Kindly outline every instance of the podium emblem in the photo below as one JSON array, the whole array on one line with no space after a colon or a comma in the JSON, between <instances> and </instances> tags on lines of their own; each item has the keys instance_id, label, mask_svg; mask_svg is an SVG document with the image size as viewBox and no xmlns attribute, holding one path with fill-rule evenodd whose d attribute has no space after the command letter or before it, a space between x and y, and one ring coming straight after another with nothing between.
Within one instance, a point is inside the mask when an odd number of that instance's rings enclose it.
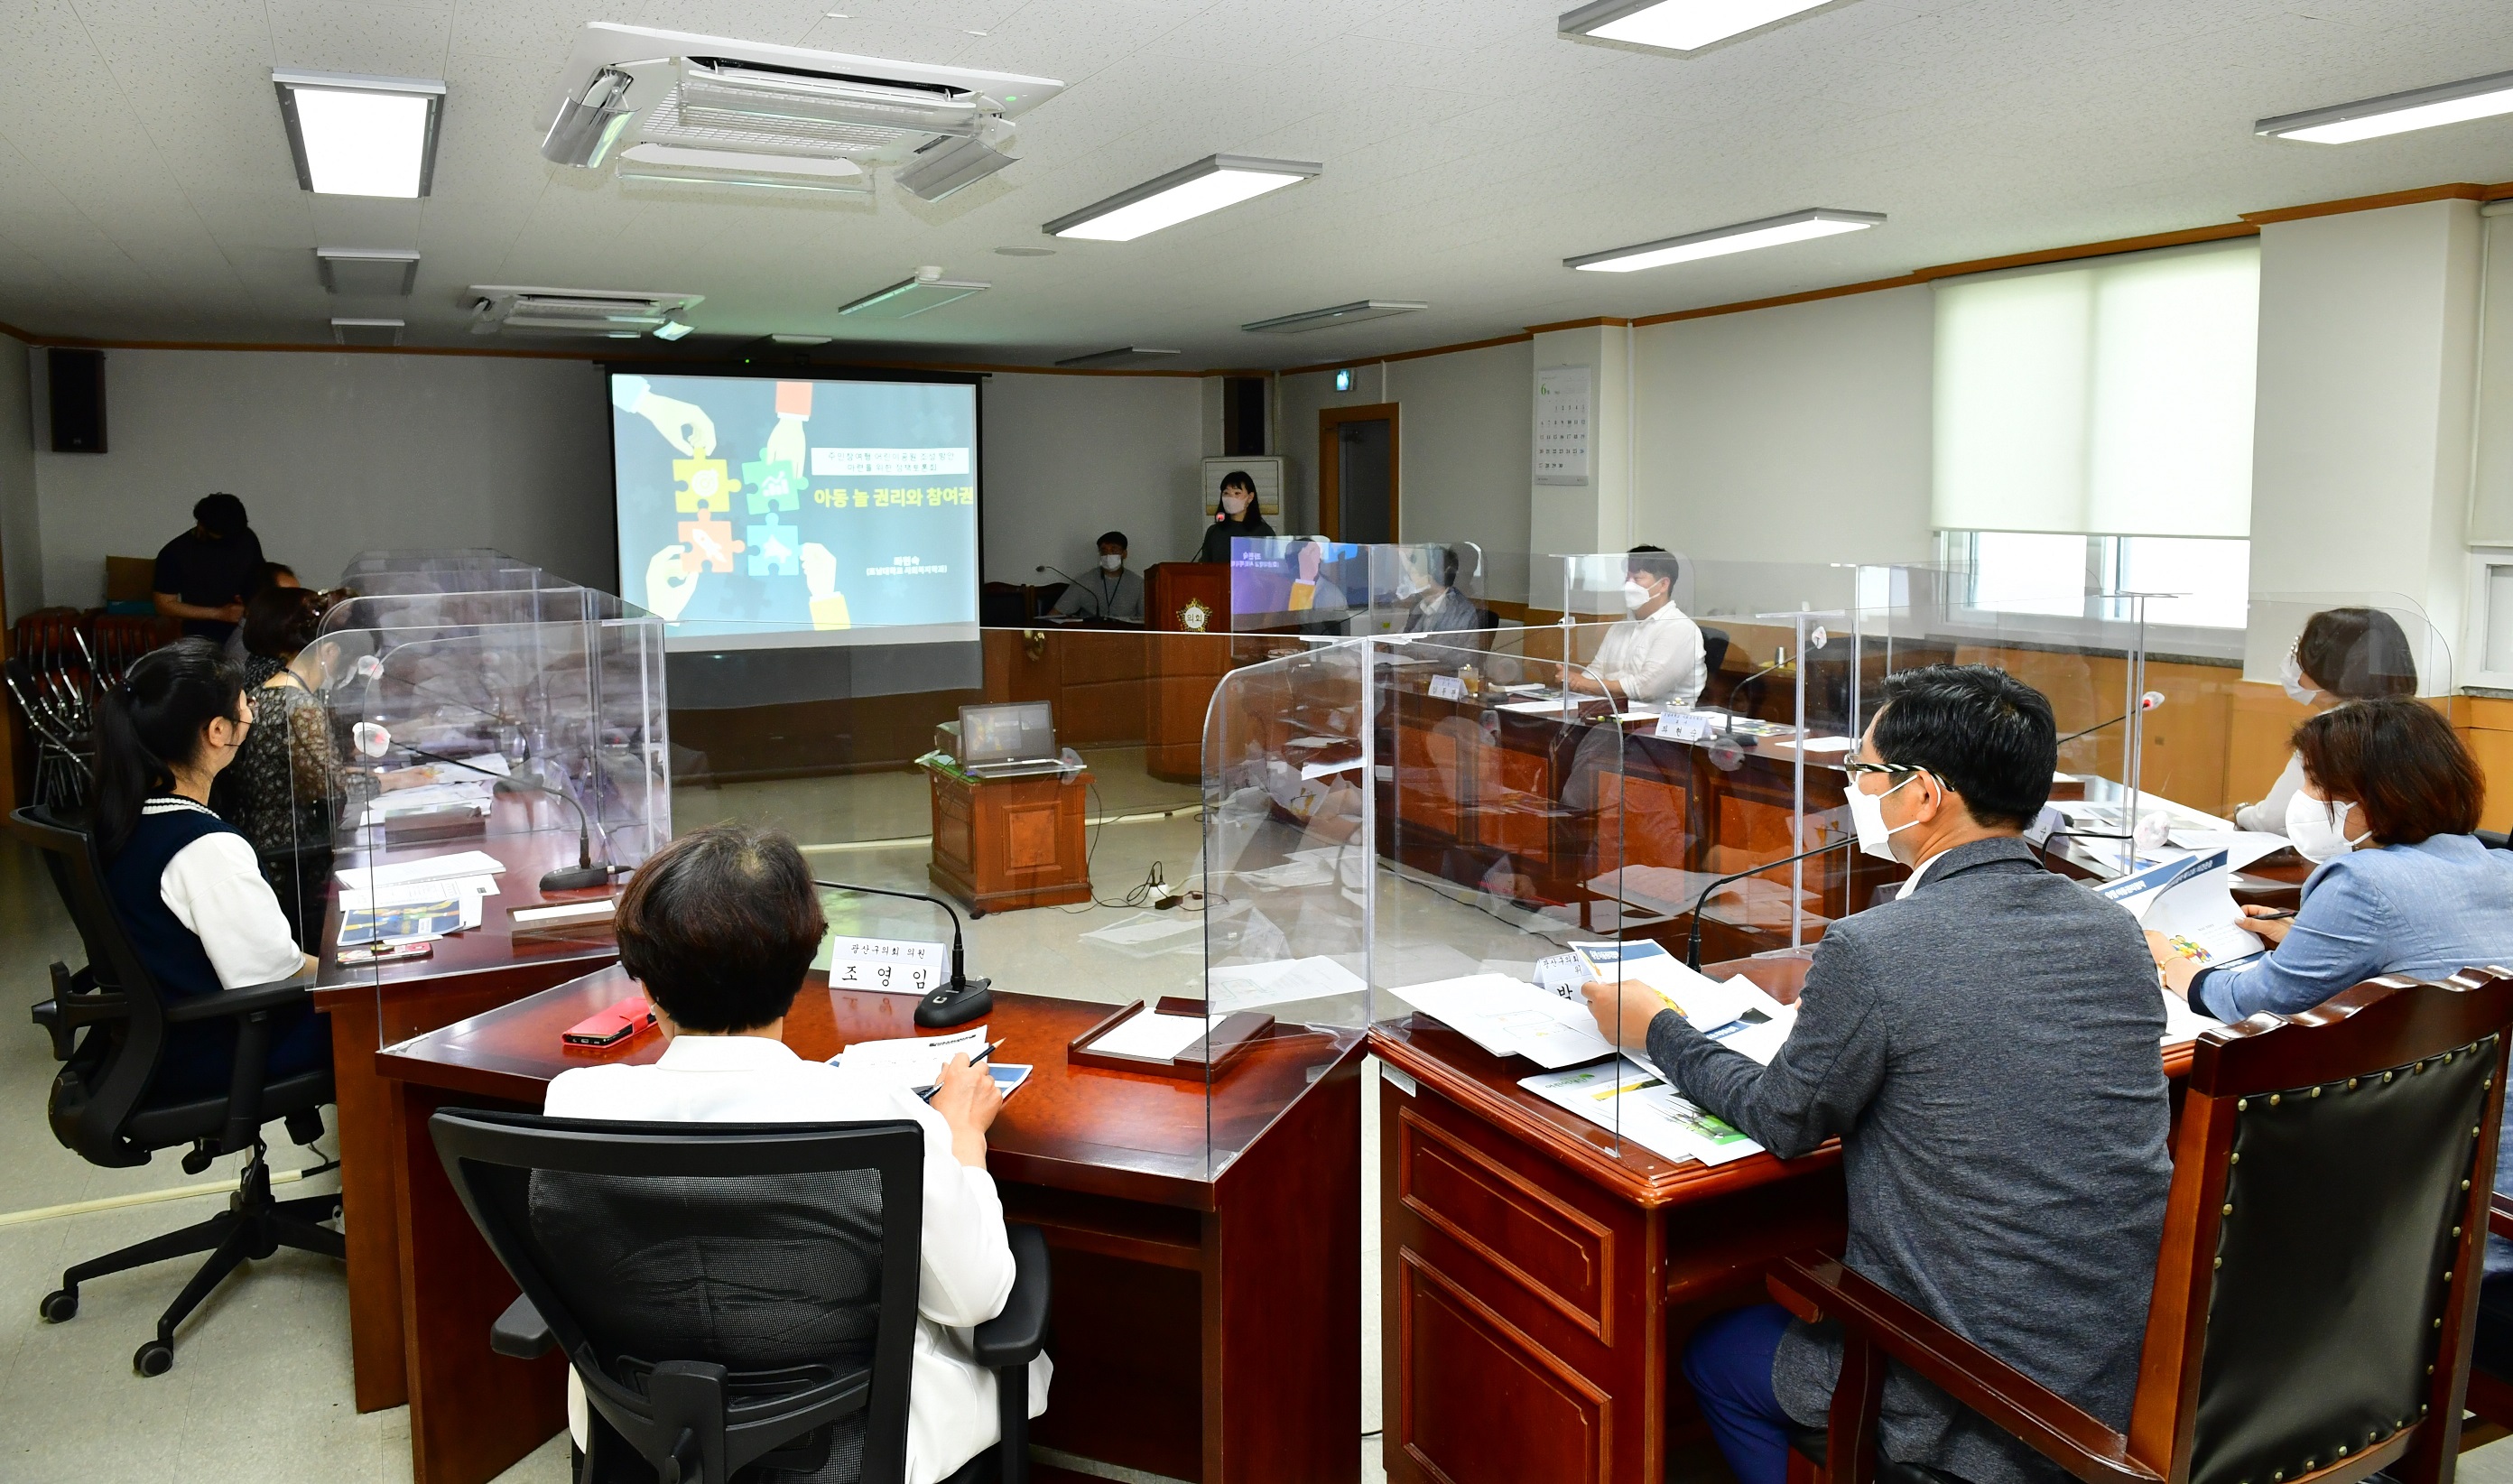
<instances>
[{"instance_id":1,"label":"podium emblem","mask_svg":"<svg viewBox=\"0 0 2513 1484\"><path fill-rule=\"evenodd\" d=\"M1190 600L1178 611L1177 620L1183 629L1198 632L1205 632L1212 611L1199 600Z\"/></svg>"}]
</instances>

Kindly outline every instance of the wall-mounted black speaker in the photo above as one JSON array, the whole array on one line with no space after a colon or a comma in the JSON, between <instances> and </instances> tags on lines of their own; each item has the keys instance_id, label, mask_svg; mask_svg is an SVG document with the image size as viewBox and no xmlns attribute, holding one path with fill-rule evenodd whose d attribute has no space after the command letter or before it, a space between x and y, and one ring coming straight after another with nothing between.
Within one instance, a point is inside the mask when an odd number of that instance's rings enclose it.
<instances>
[{"instance_id":1,"label":"wall-mounted black speaker","mask_svg":"<svg viewBox=\"0 0 2513 1484\"><path fill-rule=\"evenodd\" d=\"M47 351L52 446L55 453L102 454L106 452L106 417L103 351L95 349L51 348Z\"/></svg>"}]
</instances>

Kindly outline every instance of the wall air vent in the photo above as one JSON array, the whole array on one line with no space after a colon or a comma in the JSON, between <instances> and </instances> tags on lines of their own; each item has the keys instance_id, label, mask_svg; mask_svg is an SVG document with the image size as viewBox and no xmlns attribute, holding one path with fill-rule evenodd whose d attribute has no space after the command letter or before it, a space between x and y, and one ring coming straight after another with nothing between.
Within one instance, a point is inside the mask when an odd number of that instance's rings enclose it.
<instances>
[{"instance_id":1,"label":"wall air vent","mask_svg":"<svg viewBox=\"0 0 2513 1484\"><path fill-rule=\"evenodd\" d=\"M582 30L542 145L543 156L562 165L598 169L618 151L623 179L702 179L723 184L787 184L825 191L868 189L872 169L894 167L898 183L922 199L938 199L1012 164L1013 119L1062 91L1057 80L907 62L641 27L593 22ZM713 175L698 174L708 154L723 156ZM656 150L669 151L667 168L658 172Z\"/></svg>"}]
</instances>

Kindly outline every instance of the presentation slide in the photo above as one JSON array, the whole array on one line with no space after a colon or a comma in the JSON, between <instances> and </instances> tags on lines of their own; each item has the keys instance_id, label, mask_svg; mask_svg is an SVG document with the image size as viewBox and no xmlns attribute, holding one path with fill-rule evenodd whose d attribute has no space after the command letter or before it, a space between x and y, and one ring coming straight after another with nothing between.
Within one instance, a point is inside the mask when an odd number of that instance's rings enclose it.
<instances>
[{"instance_id":1,"label":"presentation slide","mask_svg":"<svg viewBox=\"0 0 2513 1484\"><path fill-rule=\"evenodd\" d=\"M886 643L946 637L977 622L979 583L977 461L977 413L975 384L614 373L610 374L621 595L671 622L670 648L714 649L842 643L870 630Z\"/></svg>"}]
</instances>

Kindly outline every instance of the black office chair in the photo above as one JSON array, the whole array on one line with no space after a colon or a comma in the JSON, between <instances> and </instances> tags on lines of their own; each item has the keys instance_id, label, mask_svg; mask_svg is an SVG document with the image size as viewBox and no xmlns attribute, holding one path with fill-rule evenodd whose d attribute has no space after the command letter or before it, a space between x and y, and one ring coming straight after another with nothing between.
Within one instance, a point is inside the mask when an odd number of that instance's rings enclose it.
<instances>
[{"instance_id":1,"label":"black office chair","mask_svg":"<svg viewBox=\"0 0 2513 1484\"><path fill-rule=\"evenodd\" d=\"M441 1109L429 1129L453 1184L488 1243L523 1291L487 1337L497 1353L530 1359L559 1345L582 1382L591 1424L578 1483L728 1484L773 1470L828 1484L890 1484L903 1475L921 1244L923 1131L907 1120L837 1125L672 1124L552 1119L531 1114ZM1010 1228L1017 1277L1003 1314L975 1330L975 1358L996 1374L1002 1442L955 1473L952 1484L1027 1481L1028 1363L1044 1348L1049 1294L1046 1243L1034 1226Z\"/></svg>"},{"instance_id":2,"label":"black office chair","mask_svg":"<svg viewBox=\"0 0 2513 1484\"><path fill-rule=\"evenodd\" d=\"M1709 680L1719 675L1732 643L1731 635L1725 630L1704 625L1700 630L1704 653L1703 685L1702 701L1707 703Z\"/></svg>"},{"instance_id":3,"label":"black office chair","mask_svg":"<svg viewBox=\"0 0 2513 1484\"><path fill-rule=\"evenodd\" d=\"M70 1267L38 1307L45 1321L62 1323L76 1315L81 1282L198 1252L212 1254L160 1317L155 1336L134 1353L135 1371L153 1378L172 1368L175 1330L243 1261L266 1259L282 1246L340 1259L346 1254L340 1233L316 1224L339 1214L339 1195L273 1199L261 1127L280 1119L295 1142L310 1145L323 1132L319 1108L334 1100L334 1077L329 1067L271 1080L264 1074L274 1015L306 1004L307 985L299 979L206 996L168 999L139 960L112 909L90 835L74 822L34 806L14 813L18 833L41 850L91 958L75 975L60 962L51 967L55 996L32 1007L33 1020L51 1034L56 1059L61 1063L47 1106L58 1142L96 1165L116 1169L147 1164L156 1150L189 1144L181 1168L196 1175L222 1153L251 1151L228 1209L194 1224ZM216 1097L166 1098L152 1089L170 1026L222 1021L235 1023L236 1048L230 1086Z\"/></svg>"}]
</instances>

